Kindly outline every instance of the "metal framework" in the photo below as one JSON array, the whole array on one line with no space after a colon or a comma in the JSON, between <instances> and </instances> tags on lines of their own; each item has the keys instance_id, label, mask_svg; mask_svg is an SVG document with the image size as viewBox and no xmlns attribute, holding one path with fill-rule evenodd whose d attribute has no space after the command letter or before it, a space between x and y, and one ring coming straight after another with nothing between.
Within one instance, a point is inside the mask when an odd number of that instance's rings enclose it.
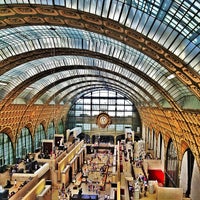
<instances>
[{"instance_id":1,"label":"metal framework","mask_svg":"<svg viewBox=\"0 0 200 200\"><path fill-rule=\"evenodd\" d=\"M170 107L178 110L186 108L195 109L200 109L200 92L199 88L200 80L200 56L199 51L200 43L200 23L199 1L179 1L165 0L147 1L99 0L95 1L91 0L74 1L70 0L51 0L45 1L35 0L0 0L0 98L2 106L9 103L34 104L49 104L56 103L63 104L72 102L82 94L95 90L96 83L99 88L114 90L120 92L131 100L137 106Z\"/></svg>"}]
</instances>

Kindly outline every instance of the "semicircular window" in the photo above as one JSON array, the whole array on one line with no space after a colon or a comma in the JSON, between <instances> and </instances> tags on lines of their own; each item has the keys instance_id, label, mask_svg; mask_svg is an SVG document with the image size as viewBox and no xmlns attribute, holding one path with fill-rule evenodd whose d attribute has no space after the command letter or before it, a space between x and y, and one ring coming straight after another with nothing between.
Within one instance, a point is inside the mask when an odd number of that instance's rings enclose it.
<instances>
[{"instance_id":1,"label":"semicircular window","mask_svg":"<svg viewBox=\"0 0 200 200\"><path fill-rule=\"evenodd\" d=\"M8 135L4 133L0 133L0 170L2 170L6 165L13 164L13 146L11 141Z\"/></svg>"},{"instance_id":2,"label":"semicircular window","mask_svg":"<svg viewBox=\"0 0 200 200\"><path fill-rule=\"evenodd\" d=\"M28 128L24 127L25 128L22 128L20 136L17 141L16 146L16 158L19 159L25 159L28 153L32 152L32 139L31 134Z\"/></svg>"},{"instance_id":3,"label":"semicircular window","mask_svg":"<svg viewBox=\"0 0 200 200\"><path fill-rule=\"evenodd\" d=\"M38 126L35 133L34 142L34 150L36 151L40 149L41 149L42 144L42 140L45 139L45 133L44 128L42 124L38 125Z\"/></svg>"},{"instance_id":4,"label":"semicircular window","mask_svg":"<svg viewBox=\"0 0 200 200\"><path fill-rule=\"evenodd\" d=\"M166 186L169 187L177 187L178 183L178 157L176 149L172 141L173 140L170 140L168 145L167 152L167 158L166 163L167 161L166 170Z\"/></svg>"},{"instance_id":5,"label":"semicircular window","mask_svg":"<svg viewBox=\"0 0 200 200\"><path fill-rule=\"evenodd\" d=\"M119 135L123 133L126 127L130 128L136 132L141 129L141 123L139 115L137 110L135 106L128 98L117 92L108 90L96 90L83 95L74 101L68 113L66 126L70 129L77 127L82 127L82 133L88 134L87 133L97 134L102 133L109 136L110 133ZM103 128L98 126L97 120L97 116L102 113L106 113L109 117L110 122L109 125Z\"/></svg>"}]
</instances>

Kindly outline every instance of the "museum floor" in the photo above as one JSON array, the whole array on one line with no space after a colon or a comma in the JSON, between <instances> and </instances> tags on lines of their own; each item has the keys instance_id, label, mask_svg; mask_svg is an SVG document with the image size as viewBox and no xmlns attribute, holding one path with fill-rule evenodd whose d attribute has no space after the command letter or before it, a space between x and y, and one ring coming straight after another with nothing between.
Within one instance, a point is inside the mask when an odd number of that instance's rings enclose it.
<instances>
[{"instance_id":1,"label":"museum floor","mask_svg":"<svg viewBox=\"0 0 200 200\"><path fill-rule=\"evenodd\" d=\"M143 200L156 200L156 194L149 194L147 191L147 195L148 196L144 197L144 193L141 193L140 195L140 199ZM110 192L110 187L108 186L106 186L106 190L105 191L101 191L99 196L99 200L104 200L105 194L109 194ZM87 186L84 182L83 184L82 182L81 187L83 190L83 194L96 194L96 192L88 191ZM58 194L58 189L53 189L53 191L52 200L57 200L59 199ZM70 184L69 187L71 189L72 193L72 195L74 194L78 194L78 190L74 190L73 188L73 184ZM60 200L66 200L61 198L60 198Z\"/></svg>"},{"instance_id":2,"label":"museum floor","mask_svg":"<svg viewBox=\"0 0 200 200\"><path fill-rule=\"evenodd\" d=\"M74 187L74 183L71 183L68 187L67 189L70 189L73 197L74 194L78 194L80 188L82 188L83 193L82 194L92 195L95 194L95 196L98 192L98 198L99 200L103 200L105 199L105 195L110 195L111 188L110 181L108 180L106 181L105 190L103 191L98 191L89 189L88 184L88 183L83 182L82 181L80 186L76 188ZM125 177L130 176L131 176L130 172L131 165L130 167L130 162L125 162L124 160L123 168L123 172L121 172L121 180L120 182L122 187L125 186ZM52 200L58 200L56 199L63 200L67 200L67 198L63 198L60 196L59 195L59 188L63 187L60 185L59 184L57 188L53 188L52 193ZM156 200L156 194L150 194L147 190L147 194L148 195L144 196L144 192L140 192L140 199L143 200L143 199L150 200ZM95 160L96 165L100 165L98 166L101 167L101 163L105 163L106 156L104 155L99 158ZM141 168L138 168L138 167L134 169L137 175L141 173ZM101 179L102 178L93 172L93 175L91 175L97 179ZM122 195L121 198L121 200L129 200L126 195ZM82 169L82 171L85 171L85 167L91 167L91 165L84 165ZM137 156L137 146L135 146L135 151L134 156ZM112 160L112 157L109 157L109 160ZM112 172L112 169L109 171ZM109 179L109 176L106 178ZM90 179L92 179L91 176Z\"/></svg>"}]
</instances>

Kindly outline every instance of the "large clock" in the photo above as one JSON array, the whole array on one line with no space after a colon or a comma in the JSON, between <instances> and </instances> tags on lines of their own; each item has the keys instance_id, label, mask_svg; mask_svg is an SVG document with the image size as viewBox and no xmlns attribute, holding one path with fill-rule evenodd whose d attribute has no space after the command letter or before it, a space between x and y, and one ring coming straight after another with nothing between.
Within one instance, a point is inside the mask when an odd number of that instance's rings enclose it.
<instances>
[{"instance_id":1,"label":"large clock","mask_svg":"<svg viewBox=\"0 0 200 200\"><path fill-rule=\"evenodd\" d=\"M96 121L97 125L101 128L105 128L109 125L111 124L111 120L110 116L106 113L100 113L97 117Z\"/></svg>"}]
</instances>

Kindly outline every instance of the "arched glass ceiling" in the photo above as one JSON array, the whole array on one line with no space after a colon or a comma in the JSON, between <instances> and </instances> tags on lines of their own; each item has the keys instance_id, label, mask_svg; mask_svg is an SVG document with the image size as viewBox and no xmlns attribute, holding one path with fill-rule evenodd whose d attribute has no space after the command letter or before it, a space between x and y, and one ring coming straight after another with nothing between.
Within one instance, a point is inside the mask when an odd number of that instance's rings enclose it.
<instances>
[{"instance_id":1,"label":"arched glass ceiling","mask_svg":"<svg viewBox=\"0 0 200 200\"><path fill-rule=\"evenodd\" d=\"M87 85L96 85L100 84L103 86L105 86L105 82L108 82L114 85L119 85L114 82L114 81L106 79L105 79L103 83L99 78L100 77L90 77L90 80L87 80L83 81L84 78L82 77L71 77L73 78L66 81L56 85L57 86L52 87L51 89L46 91L45 94L42 95L40 99L43 99L43 102L46 102L51 96L48 95L53 93L52 92L52 90L54 94L58 93L58 94L55 99L56 103L57 102L61 101L67 94L68 93L72 90L78 89L79 87L83 87ZM133 96L132 92L131 90L131 93ZM68 91L65 91L66 90Z\"/></svg>"},{"instance_id":2,"label":"arched glass ceiling","mask_svg":"<svg viewBox=\"0 0 200 200\"><path fill-rule=\"evenodd\" d=\"M22 27L11 29L7 29L7 31L1 31L3 42L0 44L2 45L1 54L2 59L5 59L5 56L9 57L15 55L37 49L56 48L64 48L62 47L77 49L83 49L103 54L118 59L133 68L129 70L138 69L150 78L156 82L173 96L173 97L177 102L186 95L192 95L185 86L175 79L173 79L173 83L165 78L170 74L170 73L158 63L152 59L138 51L120 42L98 34L92 34L89 32L72 28L61 27L53 29L47 26L39 26L35 27ZM23 77L8 85L7 92L1 93L3 97L12 89L21 82L22 78L27 78L41 70L38 68L46 68L47 64L43 63L41 65L42 60L36 60L36 61L27 63L11 71L0 77L1 82L6 82L12 80L14 76L18 75L25 69L19 69L22 67L30 70L25 74L24 72ZM124 69L115 66L114 66L115 70L126 71L126 76L131 79L139 81L145 87L150 84L145 84L143 79L140 77L135 78L136 75ZM78 59L77 65L96 65L95 61L82 61ZM47 62L53 68L60 63L53 59L51 63ZM69 65L71 61L71 57L69 60L64 62L64 64ZM110 69L111 69L110 64L102 65ZM52 37L52 33L56 33L56 37ZM54 55L54 51L52 49L52 56ZM98 60L98 64L102 62ZM41 66L39 67L32 67L34 66ZM24 35L24 38L20 35Z\"/></svg>"},{"instance_id":3,"label":"arched glass ceiling","mask_svg":"<svg viewBox=\"0 0 200 200\"><path fill-rule=\"evenodd\" d=\"M126 94L126 97L132 100L132 102L135 102L137 106L137 103L141 104L141 102L146 105L148 104L144 99L140 98L137 97L140 95L134 95L131 93L128 94L128 92L125 87L121 86L114 86L111 84L109 84L109 87L105 87L102 83L95 84L91 84L87 83L87 85L83 84L80 84L80 87L76 89L72 88L69 89L71 89L68 94L64 96L66 98L63 98L63 102L72 102L72 101L78 94L83 92L84 91L90 91L95 89L96 91L99 88L103 89L110 90L120 91L121 94Z\"/></svg>"},{"instance_id":4,"label":"arched glass ceiling","mask_svg":"<svg viewBox=\"0 0 200 200\"><path fill-rule=\"evenodd\" d=\"M81 77L71 77L74 79L69 80L69 82L74 82L71 85L77 85L77 83L79 88L79 84L84 82L84 86L85 85L87 85L91 83L91 81L93 85L97 83L102 85L102 87L107 88L112 87L112 88L116 87L120 88L118 90L119 92L122 88L123 86L123 90L121 92L122 94L123 92L126 97L128 94L129 98L134 99L134 102L142 103L144 101L146 105L151 100L153 105L153 102L156 103L156 100L142 89L127 81L127 79L124 79L116 76L114 80L108 77L103 77L99 78L99 76L95 76L97 77L89 77L89 80L86 80L86 78ZM63 86L60 93L60 90L56 92L62 95L62 98L65 96L66 96L66 92L63 92L62 93L63 88L70 87L70 83L68 84L68 80L66 83L66 81L61 85ZM74 91L74 96L76 95L76 91ZM138 97L138 100L134 98ZM127 93L127 94L124 92L125 90ZM69 92L69 90L66 91ZM103 78L103 82L102 80ZM116 81L117 79L117 83Z\"/></svg>"},{"instance_id":5,"label":"arched glass ceiling","mask_svg":"<svg viewBox=\"0 0 200 200\"><path fill-rule=\"evenodd\" d=\"M70 91L68 90L69 93L64 93L64 97L63 95L61 99L61 96L62 94L59 95L59 99L57 95L57 98L52 97L50 98L49 97L46 93L46 95L43 95L43 98L39 98L41 99L34 103L37 104L42 104L46 101L43 101L43 99L47 99L47 95L48 97L48 101L47 101L48 103L50 99L51 101L50 104L54 104L56 103L63 104L68 103L74 101L79 98L79 96L85 93L96 90L100 88L104 90L110 90L117 91L125 96L132 102L140 103L141 104L143 98L143 105L149 105L141 95L141 98L141 99L136 99L138 98L136 96L132 94L132 92L127 93L126 88L127 90L126 86L125 88L123 87L124 90L122 92L121 87L123 86L118 87L114 86L115 82L114 81L112 86L111 83L109 86L105 87L105 85L101 82L96 80L96 81L87 82L87 84L82 83L78 83L79 85L72 88L70 86L71 90ZM154 105L152 101L150 105ZM70 95L70 99L68 98L69 96L67 95ZM75 91L76 89L76 93Z\"/></svg>"},{"instance_id":6,"label":"arched glass ceiling","mask_svg":"<svg viewBox=\"0 0 200 200\"><path fill-rule=\"evenodd\" d=\"M72 79L73 83L74 84L69 85L68 82L69 81L62 83L62 88L67 88L67 90L65 91L61 91L64 89L58 91L54 91L59 94L56 97L56 101L59 102L62 100L67 98L69 94L73 92L73 96L77 95L77 91L76 90L82 87L83 88L89 85L92 87L99 85L100 86L107 89L117 88L119 92L120 91L125 91L122 93L128 94L129 98L131 98L136 103L142 103L149 104L149 102L155 102L156 104L156 100L151 96L151 100L148 95L148 94L141 90L139 90L139 88L130 83L130 86L126 85L127 83L125 79L120 80L122 81L115 82L117 81L110 79L112 78L101 77L104 79L103 81L97 77L90 77L90 80L88 80L84 82L83 83L82 78L77 78L75 77ZM56 88L51 88L54 89L58 89ZM132 88L132 86L134 87L136 88Z\"/></svg>"},{"instance_id":7,"label":"arched glass ceiling","mask_svg":"<svg viewBox=\"0 0 200 200\"><path fill-rule=\"evenodd\" d=\"M0 4L6 5L9 4L37 4L48 5L54 7L59 6L89 13L105 18L113 20L140 33L162 45L180 58L198 72L199 72L199 55L200 36L199 32L200 28L199 24L200 18L200 14L199 9L200 5L199 0L176 1L172 0L147 0L149 1L141 0L134 1L124 0L81 0L77 1L67 0L48 0L43 1L33 0L0 0Z\"/></svg>"},{"instance_id":8,"label":"arched glass ceiling","mask_svg":"<svg viewBox=\"0 0 200 200\"><path fill-rule=\"evenodd\" d=\"M123 95L132 100L132 103L133 102L137 102L137 97L134 97L133 100L131 96L130 98L129 93L128 96L126 91L119 90L119 88L106 88L98 86L97 87L94 85L91 87L92 86L84 87L84 91L82 88L78 89L77 93L76 94L72 92L72 93L67 96L66 101L68 102L72 102L72 100L74 101L81 97L83 95L88 93L89 92L95 91L98 90L110 90L114 89L114 91L115 91L122 94ZM144 105L148 105L146 104L144 103Z\"/></svg>"},{"instance_id":9,"label":"arched glass ceiling","mask_svg":"<svg viewBox=\"0 0 200 200\"><path fill-rule=\"evenodd\" d=\"M122 88L131 94L130 96L137 97L139 103L139 101L143 102L145 98L146 102L148 102L152 101L153 100L148 97L148 93L143 92L137 87L126 79L117 76L112 74L112 72L110 73L105 73L101 74L102 72L101 73L97 75L95 70L82 69L82 70L71 69L70 71L66 71L53 74L50 75L43 78L31 85L30 84L31 91L30 89L26 95L27 96L32 97L38 93L41 90L49 85L53 86L44 94L48 94L48 98L53 97L57 99L57 101L61 101L63 97L64 96L71 91L71 90L75 88L73 87L75 84L76 89L82 84L86 86L89 84L91 80L101 82L102 86L113 85L114 85L122 90ZM53 84L65 78L70 78L68 82L68 80L60 83L61 84ZM25 96L23 96L24 91L22 94L17 97L21 98L24 98ZM67 88L62 92L58 92L63 89L63 87ZM48 99L44 99L44 96L42 96L41 99L47 101ZM74 90L74 97L78 90ZM54 96L55 93L58 93L58 96ZM136 92L133 91L135 90ZM61 100L60 98L61 95Z\"/></svg>"},{"instance_id":10,"label":"arched glass ceiling","mask_svg":"<svg viewBox=\"0 0 200 200\"><path fill-rule=\"evenodd\" d=\"M54 57L41 59L32 61L19 66L7 72L0 77L1 80L8 83L7 87L2 86L1 94L1 98L3 98L17 86L27 80L33 76L50 69L56 69L62 66L68 75L69 76L81 75L82 73L86 75L81 68L76 71L71 69L75 68L72 66L91 66L87 70L93 69L95 70L94 74L99 76L103 73L98 70L106 70L111 72L109 73L114 73L119 74L119 77L122 76L126 77L127 81L126 81L129 86L129 82L133 82L137 83L141 87L157 99L158 102L163 100L164 97L161 95L159 90L157 90L145 80L127 69L112 63L102 60L92 58L88 57L76 56L56 56ZM178 80L176 85L174 78L173 82L167 78L168 74L167 70L161 69L156 66L146 65L137 67L152 79L159 83L160 86L174 98L174 100L179 101L186 95L192 95L183 84L182 86ZM33 89L31 91L32 95L26 90L23 91L21 95L22 98L29 99L38 92L48 83L52 80L51 83L63 78L60 72L57 79L54 74L50 76L52 77L43 78L28 87ZM116 76L113 74L109 74L110 77ZM108 76L106 73L104 77Z\"/></svg>"}]
</instances>

